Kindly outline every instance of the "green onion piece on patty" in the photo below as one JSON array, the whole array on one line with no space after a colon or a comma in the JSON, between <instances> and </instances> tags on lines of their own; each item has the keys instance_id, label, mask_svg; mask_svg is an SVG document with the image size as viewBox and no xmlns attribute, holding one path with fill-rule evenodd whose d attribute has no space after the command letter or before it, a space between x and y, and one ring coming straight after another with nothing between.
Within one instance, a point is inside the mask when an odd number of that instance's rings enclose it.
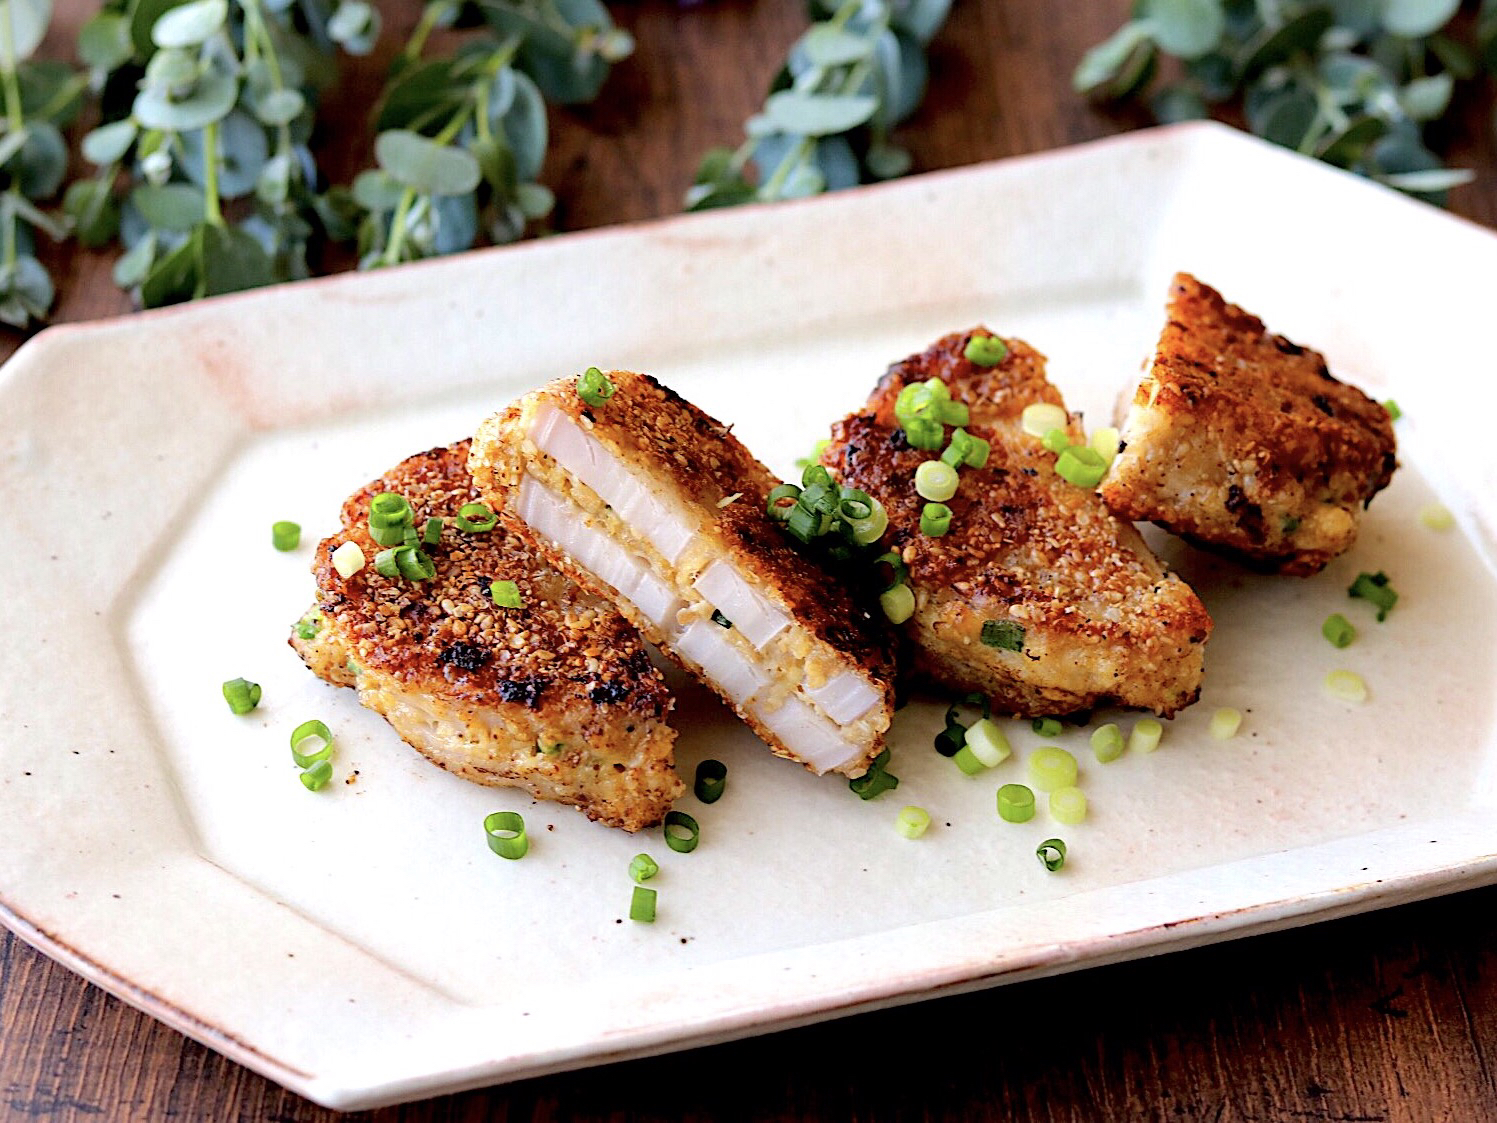
<instances>
[{"instance_id":1,"label":"green onion piece on patty","mask_svg":"<svg viewBox=\"0 0 1497 1123\"><path fill-rule=\"evenodd\" d=\"M486 816L483 823L486 839L489 847L495 854L510 860L517 860L524 857L528 851L528 839L523 818L519 813L511 811L497 811Z\"/></svg>"},{"instance_id":2,"label":"green onion piece on patty","mask_svg":"<svg viewBox=\"0 0 1497 1123\"><path fill-rule=\"evenodd\" d=\"M940 460L930 460L920 464L915 473L914 480L916 492L923 498L930 501L943 502L951 498L955 495L959 485L959 477L956 469Z\"/></svg>"},{"instance_id":3,"label":"green onion piece on patty","mask_svg":"<svg viewBox=\"0 0 1497 1123\"><path fill-rule=\"evenodd\" d=\"M408 501L398 493L386 492L375 495L370 502L368 520L371 526L406 526L414 520L414 513Z\"/></svg>"},{"instance_id":4,"label":"green onion piece on patty","mask_svg":"<svg viewBox=\"0 0 1497 1123\"><path fill-rule=\"evenodd\" d=\"M939 406L937 412L939 421L946 425L963 426L969 423L970 419L969 407L964 403L957 401L943 401Z\"/></svg>"},{"instance_id":5,"label":"green onion piece on patty","mask_svg":"<svg viewBox=\"0 0 1497 1123\"><path fill-rule=\"evenodd\" d=\"M1035 799L1033 791L1024 785L1011 783L1000 786L996 794L997 810L1000 817L1006 821L1016 823L1026 822L1033 818L1035 811Z\"/></svg>"},{"instance_id":6,"label":"green onion piece on patty","mask_svg":"<svg viewBox=\"0 0 1497 1123\"><path fill-rule=\"evenodd\" d=\"M880 606L889 622L898 626L911 618L916 608L916 599L909 585L905 584L898 584L882 592L879 597Z\"/></svg>"},{"instance_id":7,"label":"green onion piece on patty","mask_svg":"<svg viewBox=\"0 0 1497 1123\"><path fill-rule=\"evenodd\" d=\"M1036 848L1036 855L1047 871L1056 872L1064 866L1066 858L1066 844L1058 838L1052 838L1044 841Z\"/></svg>"},{"instance_id":8,"label":"green onion piece on patty","mask_svg":"<svg viewBox=\"0 0 1497 1123\"><path fill-rule=\"evenodd\" d=\"M431 557L419 548L409 546L397 551L396 559L400 574L403 578L413 581L429 580L435 576L435 564Z\"/></svg>"},{"instance_id":9,"label":"green onion piece on patty","mask_svg":"<svg viewBox=\"0 0 1497 1123\"><path fill-rule=\"evenodd\" d=\"M1057 403L1037 402L1026 406L1021 414L1021 426L1028 435L1045 438L1052 432L1058 430L1064 435L1068 419L1067 411Z\"/></svg>"},{"instance_id":10,"label":"green onion piece on patty","mask_svg":"<svg viewBox=\"0 0 1497 1123\"><path fill-rule=\"evenodd\" d=\"M279 551L286 552L294 550L300 545L301 525L291 521L277 521L272 524L272 546Z\"/></svg>"},{"instance_id":11,"label":"green onion piece on patty","mask_svg":"<svg viewBox=\"0 0 1497 1123\"><path fill-rule=\"evenodd\" d=\"M429 546L435 546L439 544L443 526L442 519L435 517L429 517L426 521L421 537L422 544Z\"/></svg>"},{"instance_id":12,"label":"green onion piece on patty","mask_svg":"<svg viewBox=\"0 0 1497 1123\"><path fill-rule=\"evenodd\" d=\"M861 546L870 546L882 537L888 526L888 517L886 509L877 499L870 499L870 510L868 516L863 518L844 518L854 543Z\"/></svg>"},{"instance_id":13,"label":"green onion piece on patty","mask_svg":"<svg viewBox=\"0 0 1497 1123\"><path fill-rule=\"evenodd\" d=\"M1054 790L1049 796L1049 809L1052 818L1064 825L1076 825L1085 820L1088 808L1086 795L1077 787L1069 786Z\"/></svg>"},{"instance_id":14,"label":"green onion piece on patty","mask_svg":"<svg viewBox=\"0 0 1497 1123\"><path fill-rule=\"evenodd\" d=\"M1119 430L1113 427L1101 427L1093 433L1090 440L1090 447L1102 457L1106 465L1110 466L1119 452L1120 440Z\"/></svg>"},{"instance_id":15,"label":"green onion piece on patty","mask_svg":"<svg viewBox=\"0 0 1497 1123\"><path fill-rule=\"evenodd\" d=\"M914 840L922 836L930 826L931 817L927 811L915 805L908 805L901 809L896 818L895 828L903 838Z\"/></svg>"},{"instance_id":16,"label":"green onion piece on patty","mask_svg":"<svg viewBox=\"0 0 1497 1123\"><path fill-rule=\"evenodd\" d=\"M1356 636L1356 630L1345 617L1338 613L1333 613L1326 618L1322 625L1321 631L1324 638L1337 648L1345 648L1353 642Z\"/></svg>"},{"instance_id":17,"label":"green onion piece on patty","mask_svg":"<svg viewBox=\"0 0 1497 1123\"><path fill-rule=\"evenodd\" d=\"M1099 763L1108 763L1116 760L1124 753L1125 741L1119 726L1115 723L1105 723L1092 732L1090 739L1090 744Z\"/></svg>"},{"instance_id":18,"label":"green onion piece on patty","mask_svg":"<svg viewBox=\"0 0 1497 1123\"><path fill-rule=\"evenodd\" d=\"M1041 791L1048 793L1062 787L1075 785L1078 773L1078 766L1075 758L1070 752L1057 746L1044 746L1033 750L1027 761L1029 781Z\"/></svg>"},{"instance_id":19,"label":"green onion piece on patty","mask_svg":"<svg viewBox=\"0 0 1497 1123\"><path fill-rule=\"evenodd\" d=\"M1107 473L1108 464L1095 449L1085 446L1072 445L1058 455L1055 466L1056 473L1068 482L1081 488L1095 488Z\"/></svg>"},{"instance_id":20,"label":"green onion piece on patty","mask_svg":"<svg viewBox=\"0 0 1497 1123\"><path fill-rule=\"evenodd\" d=\"M486 503L472 502L461 506L454 521L456 528L465 533L486 533L492 531L497 524L498 516Z\"/></svg>"},{"instance_id":21,"label":"green onion piece on patty","mask_svg":"<svg viewBox=\"0 0 1497 1123\"><path fill-rule=\"evenodd\" d=\"M491 599L496 606L503 608L518 609L524 606L523 598L516 583L512 580L496 580L491 581L490 589Z\"/></svg>"},{"instance_id":22,"label":"green onion piece on patty","mask_svg":"<svg viewBox=\"0 0 1497 1123\"><path fill-rule=\"evenodd\" d=\"M587 405L595 408L603 406L616 392L616 387L596 366L588 368L578 379L576 385L578 397Z\"/></svg>"},{"instance_id":23,"label":"green onion piece on patty","mask_svg":"<svg viewBox=\"0 0 1497 1123\"><path fill-rule=\"evenodd\" d=\"M683 812L673 810L666 813L663 830L666 843L674 852L687 853L694 851L698 847L700 836L700 826L693 817Z\"/></svg>"},{"instance_id":24,"label":"green onion piece on patty","mask_svg":"<svg viewBox=\"0 0 1497 1123\"><path fill-rule=\"evenodd\" d=\"M380 576L393 579L399 577L400 573L397 556L401 550L409 548L404 546L397 546L383 550L375 556L375 569Z\"/></svg>"},{"instance_id":25,"label":"green onion piece on patty","mask_svg":"<svg viewBox=\"0 0 1497 1123\"><path fill-rule=\"evenodd\" d=\"M408 524L398 523L377 524L371 521L368 528L370 536L378 545L386 547L398 547L405 544Z\"/></svg>"},{"instance_id":26,"label":"green onion piece on patty","mask_svg":"<svg viewBox=\"0 0 1497 1123\"><path fill-rule=\"evenodd\" d=\"M835 488L836 484L829 470L823 465L819 463L813 463L807 465L802 474L801 486L808 489L817 486L829 488Z\"/></svg>"},{"instance_id":27,"label":"green onion piece on patty","mask_svg":"<svg viewBox=\"0 0 1497 1123\"><path fill-rule=\"evenodd\" d=\"M727 768L723 763L714 759L702 760L696 767L694 782L694 793L701 802L711 804L719 800L723 794L726 786Z\"/></svg>"},{"instance_id":28,"label":"green onion piece on patty","mask_svg":"<svg viewBox=\"0 0 1497 1123\"><path fill-rule=\"evenodd\" d=\"M978 366L991 367L999 364L1007 357L1008 351L1007 345L1001 338L991 335L983 336L974 334L969 340L964 351L964 357Z\"/></svg>"},{"instance_id":29,"label":"green onion piece on patty","mask_svg":"<svg viewBox=\"0 0 1497 1123\"><path fill-rule=\"evenodd\" d=\"M1402 411L1394 399L1389 399L1381 403L1392 421L1398 421L1403 415Z\"/></svg>"},{"instance_id":30,"label":"green onion piece on patty","mask_svg":"<svg viewBox=\"0 0 1497 1123\"><path fill-rule=\"evenodd\" d=\"M912 448L930 451L936 450L942 447L944 431L940 421L933 418L917 417L904 426L905 439Z\"/></svg>"},{"instance_id":31,"label":"green onion piece on patty","mask_svg":"<svg viewBox=\"0 0 1497 1123\"><path fill-rule=\"evenodd\" d=\"M633 857L629 865L629 874L632 880L638 883L650 880L659 872L659 865L651 856L642 852Z\"/></svg>"},{"instance_id":32,"label":"green onion piece on patty","mask_svg":"<svg viewBox=\"0 0 1497 1123\"><path fill-rule=\"evenodd\" d=\"M631 921L643 923L653 923L656 919L657 891L637 884L632 891L629 915Z\"/></svg>"},{"instance_id":33,"label":"green onion piece on patty","mask_svg":"<svg viewBox=\"0 0 1497 1123\"><path fill-rule=\"evenodd\" d=\"M243 715L253 710L260 702L262 695L262 687L241 677L222 683L222 692L224 699L233 713L237 715Z\"/></svg>"},{"instance_id":34,"label":"green onion piece on patty","mask_svg":"<svg viewBox=\"0 0 1497 1123\"><path fill-rule=\"evenodd\" d=\"M1015 652L1022 652L1026 632L1024 627L1010 620L990 620L983 621L980 632L980 640L985 646Z\"/></svg>"},{"instance_id":35,"label":"green onion piece on patty","mask_svg":"<svg viewBox=\"0 0 1497 1123\"><path fill-rule=\"evenodd\" d=\"M1130 733L1128 741L1128 751L1139 753L1151 753L1159 747L1163 731L1162 723L1152 718L1145 718L1136 722Z\"/></svg>"},{"instance_id":36,"label":"green onion piece on patty","mask_svg":"<svg viewBox=\"0 0 1497 1123\"><path fill-rule=\"evenodd\" d=\"M333 772L331 764L326 760L320 760L313 763L312 766L300 773L300 782L310 791L317 791L324 787L331 780Z\"/></svg>"},{"instance_id":37,"label":"green onion piece on patty","mask_svg":"<svg viewBox=\"0 0 1497 1123\"><path fill-rule=\"evenodd\" d=\"M1042 438L1041 442L1044 448L1053 453L1060 454L1072 447L1067 430L1057 427L1047 431Z\"/></svg>"},{"instance_id":38,"label":"green onion piece on patty","mask_svg":"<svg viewBox=\"0 0 1497 1123\"><path fill-rule=\"evenodd\" d=\"M773 521L786 521L797 506L802 489L794 484L784 483L772 489L767 498L767 514Z\"/></svg>"},{"instance_id":39,"label":"green onion piece on patty","mask_svg":"<svg viewBox=\"0 0 1497 1123\"><path fill-rule=\"evenodd\" d=\"M319 719L310 719L297 726L290 735L290 747L292 757L297 766L305 769L320 761L329 760L333 751L333 736L328 726Z\"/></svg>"},{"instance_id":40,"label":"green onion piece on patty","mask_svg":"<svg viewBox=\"0 0 1497 1123\"><path fill-rule=\"evenodd\" d=\"M943 536L949 532L952 518L952 512L950 508L942 503L931 502L924 505L920 520L920 527L921 533L931 537L938 537Z\"/></svg>"}]
</instances>

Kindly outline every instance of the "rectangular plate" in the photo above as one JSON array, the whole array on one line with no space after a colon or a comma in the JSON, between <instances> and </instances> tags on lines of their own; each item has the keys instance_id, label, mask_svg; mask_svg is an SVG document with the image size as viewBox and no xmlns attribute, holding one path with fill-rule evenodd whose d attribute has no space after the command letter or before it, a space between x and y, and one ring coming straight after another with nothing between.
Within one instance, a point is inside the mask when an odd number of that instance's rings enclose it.
<instances>
[{"instance_id":1,"label":"rectangular plate","mask_svg":"<svg viewBox=\"0 0 1497 1123\"><path fill-rule=\"evenodd\" d=\"M1488 445L1445 419L1493 417L1488 288L1466 278L1497 276L1497 237L1430 208L1217 126L1192 125L812 200L602 231L42 333L0 371L0 490L12 503L12 541L0 560L13 620L0 674L0 920L75 971L210 1046L324 1105L359 1108L784 1027L844 1013L1245 934L1497 881L1497 575L1497 472ZM352 696L311 678L284 641L312 597L307 563L346 495L408 454L461 437L520 391L591 364L648 370L724 421L780 473L861 400L886 364L979 320L1049 353L1051 380L1097 425L1138 375L1176 268L1193 271L1284 333L1324 350L1340 375L1402 405L1400 473L1370 509L1358 546L1314 580L1255 578L1154 536L1215 616L1204 698L1168 726L1161 751L1098 766L1080 730L1057 739L1079 756L1091 817L1078 827L1000 822L993 799L1038 737L1010 722L1016 758L971 780L930 749L942 708L928 700L901 711L891 738L900 789L871 803L772 756L701 689L680 681L678 764L686 778L707 755L728 763L729 794L710 808L682 800L704 828L695 854L597 826L571 810L460 782L418 758ZM337 731L337 782L315 796L301 788L285 745L290 727L318 715ZM499 861L483 844L481 819L498 808L524 812L534 847L523 862ZM629 859L643 849L660 860L658 923L627 922ZM1388 570L1403 599L1384 625L1343 590L1359 569ZM1373 695L1360 709L1324 697L1319 681L1338 665L1362 672ZM228 714L218 684L240 674L264 684L264 703L247 718ZM1351 616L1362 638L1339 652L1318 635L1329 611ZM935 826L913 843L892 828L906 802L930 809ZM1416 514L1438 494L1460 524L1445 535L1421 527ZM1238 737L1214 742L1205 727L1221 705L1246 711ZM270 549L269 524L289 517L306 529L295 554ZM1065 836L1071 861L1052 875L1033 856L1047 835Z\"/></svg>"}]
</instances>

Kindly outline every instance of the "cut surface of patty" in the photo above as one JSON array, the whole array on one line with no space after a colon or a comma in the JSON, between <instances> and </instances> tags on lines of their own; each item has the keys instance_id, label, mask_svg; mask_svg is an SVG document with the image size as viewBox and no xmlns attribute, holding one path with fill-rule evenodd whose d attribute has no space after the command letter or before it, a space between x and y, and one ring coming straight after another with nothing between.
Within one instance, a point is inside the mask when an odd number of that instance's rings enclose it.
<instances>
[{"instance_id":1,"label":"cut surface of patty","mask_svg":"<svg viewBox=\"0 0 1497 1123\"><path fill-rule=\"evenodd\" d=\"M1110 508L1127 519L1153 521L1192 542L1264 571L1304 576L1314 574L1355 542L1362 508L1389 482L1396 465L1395 437L1388 410L1355 387L1335 379L1321 354L1268 331L1262 322L1192 276L1181 273L1173 279L1166 325L1121 426L1123 447L1100 491Z\"/></svg>"},{"instance_id":2,"label":"cut surface of patty","mask_svg":"<svg viewBox=\"0 0 1497 1123\"><path fill-rule=\"evenodd\" d=\"M799 553L764 511L768 493L779 482L725 427L645 374L614 371L608 375L617 391L603 406L590 407L577 396L575 379L559 379L485 422L475 437L470 466L479 488L507 510L558 567L612 600L649 640L719 693L775 752L818 771L860 776L880 750L892 715L893 668L885 631L878 620L823 569Z\"/></svg>"},{"instance_id":3,"label":"cut surface of patty","mask_svg":"<svg viewBox=\"0 0 1497 1123\"><path fill-rule=\"evenodd\" d=\"M1060 394L1046 379L1044 356L1019 339L1008 339L1006 358L990 367L966 358L969 340L992 333L979 329L948 336L889 369L862 410L836 424L821 460L839 481L867 492L884 504L890 524L886 539L907 565L916 607L904 629L924 676L960 691L980 690L1002 711L1021 716L1063 715L1113 703L1171 715L1198 697L1211 620L1196 594L1152 555L1134 527L1113 517L1093 492L1070 484L1054 473L1055 456L1021 426L1022 411L1035 402L1064 407ZM962 467L948 534L933 538L919 529L924 500L914 488L918 466L941 453L911 448L893 412L903 387L934 378L945 383L952 398L969 406L968 432L991 443L988 459L981 468ZM1067 424L1072 442L1083 438L1075 418Z\"/></svg>"},{"instance_id":4,"label":"cut surface of patty","mask_svg":"<svg viewBox=\"0 0 1497 1123\"><path fill-rule=\"evenodd\" d=\"M401 737L436 764L474 783L525 788L538 798L574 805L592 819L631 831L658 824L684 789L674 770L674 732L665 721L672 701L636 630L606 601L580 588L544 560L502 521L487 533L464 533L454 523L461 506L479 499L467 469L469 441L412 456L347 499L342 510L343 529L318 545L314 567L318 599L305 620L310 639L293 630L291 644L320 678L357 689L361 702L385 716ZM432 516L444 520L438 545L422 547L434 561L435 577L425 581L381 577L372 563L381 548L368 534L369 502L382 491L400 494L411 504L418 532ZM352 540L368 559L365 567L345 580L331 562L332 551ZM508 610L495 604L489 587L495 579L515 582L523 607Z\"/></svg>"}]
</instances>

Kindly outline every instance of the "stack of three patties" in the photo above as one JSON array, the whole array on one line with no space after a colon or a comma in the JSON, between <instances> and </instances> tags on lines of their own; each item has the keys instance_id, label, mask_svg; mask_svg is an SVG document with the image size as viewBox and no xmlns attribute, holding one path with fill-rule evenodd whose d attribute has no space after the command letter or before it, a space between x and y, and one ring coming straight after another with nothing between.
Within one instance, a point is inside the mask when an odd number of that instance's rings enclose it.
<instances>
[{"instance_id":1,"label":"stack of three patties","mask_svg":"<svg viewBox=\"0 0 1497 1123\"><path fill-rule=\"evenodd\" d=\"M778 480L722 425L644 374L594 372L548 384L484 423L472 443L415 457L349 501L343 531L320 548L318 635L293 641L322 677L349 685L432 760L479 782L518 785L629 830L658 823L682 788L674 773L668 694L641 646L640 634L717 692L773 751L819 772L861 776L882 749L892 716L897 647L903 670L964 692L977 691L1014 716L1062 715L1114 703L1170 715L1198 697L1211 621L1196 594L1152 556L1127 517L1158 520L1202 543L1286 572L1310 572L1351 542L1357 507L1388 481L1393 442L1383 409L1328 374L1319 355L1279 338L1190 278L1177 278L1168 324L1123 431L1123 450L1099 492L1058 475L1056 453L1020 422L1027 407L1046 403L1062 410L1061 436L1085 442L1032 347L979 330L951 336L889 370L863 410L837 425L822 460L840 486L855 489L887 513L888 531L831 573L769 514ZM338 544L358 537L370 496L404 487L418 522L445 520L429 551L435 576L420 583L363 570L345 578L327 561ZM983 456L950 457L956 430L932 447L914 447L899 414L900 393L934 380L963 419L961 441L985 445ZM911 594L897 629L860 589L872 556L886 557ZM961 483L934 526L915 482L922 465L943 457L959 466ZM482 500L502 515L493 531L474 535L449 524L462 504ZM494 603L493 580L515 581L519 605ZM1296 487L1272 470L1292 450Z\"/></svg>"}]
</instances>

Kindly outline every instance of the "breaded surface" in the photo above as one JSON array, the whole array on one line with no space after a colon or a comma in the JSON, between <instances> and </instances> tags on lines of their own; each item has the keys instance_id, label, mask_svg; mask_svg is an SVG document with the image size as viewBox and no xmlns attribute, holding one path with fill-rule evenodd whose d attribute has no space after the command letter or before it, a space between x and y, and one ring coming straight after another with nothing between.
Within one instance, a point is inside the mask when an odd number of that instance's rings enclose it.
<instances>
[{"instance_id":1,"label":"breaded surface","mask_svg":"<svg viewBox=\"0 0 1497 1123\"><path fill-rule=\"evenodd\" d=\"M673 770L674 733L664 721L672 702L637 633L610 605L568 581L501 523L490 533L464 534L453 523L460 507L479 498L466 469L469 441L415 455L351 496L342 507L343 530L319 544L313 569L317 584L316 636L306 641L293 632L291 642L314 672L331 683L355 686L363 703L385 716L404 739L440 766L476 783L527 788L536 796L577 806L590 818L631 831L659 823L683 787ZM430 516L445 520L439 544L425 548L437 572L427 582L381 577L373 564L380 547L368 536L368 501L386 490L403 495L413 508L418 532ZM332 551L349 540L358 543L368 559L364 568L345 580L331 564ZM494 605L489 584L496 579L514 580L524 604L516 610Z\"/></svg>"},{"instance_id":2,"label":"breaded surface","mask_svg":"<svg viewBox=\"0 0 1497 1123\"><path fill-rule=\"evenodd\" d=\"M837 423L821 460L838 479L881 500L890 518L887 539L908 565L917 610L904 628L915 649L916 668L935 681L962 691L979 689L1002 711L1019 716L1061 715L1115 703L1171 715L1198 697L1211 621L1196 594L1153 556L1133 527L1113 517L1094 494L1055 475L1053 454L1021 427L1022 410L1033 402L1064 404L1045 376L1044 357L1021 340L1007 338L1008 355L998 366L982 367L963 354L972 336L992 334L981 329L947 336L925 351L889 368L863 411ZM918 465L940 454L910 448L894 416L894 403L903 386L933 378L946 382L952 398L969 406L968 432L991 442L989 458L983 468L962 467L948 534L929 537L918 528L924 501L914 487ZM1013 651L981 641L985 621L1008 637L1022 636ZM1083 437L1074 418L1069 427L1073 442Z\"/></svg>"},{"instance_id":3,"label":"breaded surface","mask_svg":"<svg viewBox=\"0 0 1497 1123\"><path fill-rule=\"evenodd\" d=\"M834 770L860 776L879 751L891 718L894 672L888 634L869 606L856 602L844 586L799 551L765 515L767 495L780 482L725 426L646 374L614 371L607 374L617 391L602 407L590 407L577 396L574 378L562 378L523 398L479 427L469 465L481 491L510 506L527 474L568 497L602 533L630 548L682 598L682 609L672 621L653 622L554 543L524 528L550 561L580 583L611 599L647 637L691 674L702 672L677 649L678 629L689 627L696 615L712 609L692 591L695 582L715 560L727 560L777 609L792 618L791 626L759 652L742 645L743 656L757 660L774 679L770 689L754 696L755 706L776 709L791 697L848 673L867 681L880 701L847 727L862 746L855 757ZM529 436L538 413L552 407L560 411L601 446L624 470L646 483L661 504L693 521L692 539L679 558L670 561L653 552L638 531L535 446ZM723 693L726 701L778 755L801 760L754 710Z\"/></svg>"},{"instance_id":4,"label":"breaded surface","mask_svg":"<svg viewBox=\"0 0 1497 1123\"><path fill-rule=\"evenodd\" d=\"M1181 273L1173 279L1166 326L1121 427L1123 447L1100 491L1110 508L1125 518L1152 521L1198 545L1234 557L1255 569L1301 576L1313 575L1355 541L1361 509L1389 482L1397 462L1392 420L1383 406L1331 374L1322 354L1267 331L1262 322L1190 275Z\"/></svg>"}]
</instances>

